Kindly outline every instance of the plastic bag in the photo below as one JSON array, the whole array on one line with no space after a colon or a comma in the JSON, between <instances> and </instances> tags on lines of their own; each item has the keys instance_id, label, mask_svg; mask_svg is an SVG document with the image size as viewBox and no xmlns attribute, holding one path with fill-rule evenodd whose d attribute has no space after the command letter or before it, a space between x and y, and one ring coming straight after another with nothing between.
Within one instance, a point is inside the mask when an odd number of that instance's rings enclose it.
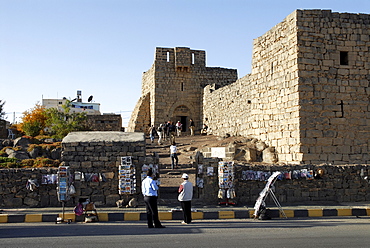
<instances>
[{"instance_id":1,"label":"plastic bag","mask_svg":"<svg viewBox=\"0 0 370 248\"><path fill-rule=\"evenodd\" d=\"M73 195L77 193L76 192L75 188L73 184L72 183L69 187L68 191L69 195Z\"/></svg>"}]
</instances>

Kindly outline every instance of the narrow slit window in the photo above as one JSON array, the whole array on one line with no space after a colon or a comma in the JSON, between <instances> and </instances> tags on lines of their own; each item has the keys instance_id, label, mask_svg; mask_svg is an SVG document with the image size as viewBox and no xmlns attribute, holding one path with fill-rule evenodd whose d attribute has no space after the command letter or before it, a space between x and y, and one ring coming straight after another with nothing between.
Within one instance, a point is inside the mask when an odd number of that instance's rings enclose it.
<instances>
[{"instance_id":1,"label":"narrow slit window","mask_svg":"<svg viewBox=\"0 0 370 248\"><path fill-rule=\"evenodd\" d=\"M349 63L348 56L348 52L341 51L340 54L340 65L348 65Z\"/></svg>"},{"instance_id":2,"label":"narrow slit window","mask_svg":"<svg viewBox=\"0 0 370 248\"><path fill-rule=\"evenodd\" d=\"M192 53L192 62L193 66L195 62L195 55L196 54Z\"/></svg>"},{"instance_id":3,"label":"narrow slit window","mask_svg":"<svg viewBox=\"0 0 370 248\"><path fill-rule=\"evenodd\" d=\"M167 52L166 57L167 62L171 61L170 60L170 58L169 54L170 56L169 52Z\"/></svg>"},{"instance_id":4,"label":"narrow slit window","mask_svg":"<svg viewBox=\"0 0 370 248\"><path fill-rule=\"evenodd\" d=\"M184 91L184 83L182 81L181 86L181 91Z\"/></svg>"},{"instance_id":5,"label":"narrow slit window","mask_svg":"<svg viewBox=\"0 0 370 248\"><path fill-rule=\"evenodd\" d=\"M274 68L274 63L272 61L271 66L271 74L273 74Z\"/></svg>"}]
</instances>

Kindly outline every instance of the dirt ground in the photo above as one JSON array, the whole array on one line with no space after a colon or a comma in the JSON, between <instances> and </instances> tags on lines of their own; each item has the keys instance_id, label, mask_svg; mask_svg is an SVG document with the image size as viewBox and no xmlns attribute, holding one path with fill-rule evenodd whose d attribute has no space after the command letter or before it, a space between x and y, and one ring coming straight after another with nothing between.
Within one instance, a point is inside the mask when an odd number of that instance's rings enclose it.
<instances>
[{"instance_id":1,"label":"dirt ground","mask_svg":"<svg viewBox=\"0 0 370 248\"><path fill-rule=\"evenodd\" d=\"M238 142L244 138L238 137L230 137L225 139L212 135L197 135L193 136L187 135L183 135L181 136L176 136L175 140L178 150L179 165L180 164L184 165L188 164L192 164L196 152L202 150L203 148L210 147L226 146L230 143L234 142ZM170 141L168 140L164 141L162 145L159 146L157 136L153 143L151 143L149 138L146 139L147 147L147 153L155 152L159 154L160 158L160 164L171 164L171 160L169 156L170 152Z\"/></svg>"},{"instance_id":2,"label":"dirt ground","mask_svg":"<svg viewBox=\"0 0 370 248\"><path fill-rule=\"evenodd\" d=\"M197 135L193 136L187 135L183 135L178 137L175 137L175 141L178 149L179 167L177 168L171 169L170 148L170 141L168 140L164 141L162 145L158 145L158 141L157 136L153 144L148 137L146 140L147 145L146 150L147 154L155 152L159 154L159 164L162 165L161 172L161 186L170 187L178 186L182 182L181 177L182 173L189 173L189 180L195 184L196 169L192 167L196 153L204 148L209 147L213 147L226 146L230 143L234 142L238 142L242 138L234 137L230 137L225 139L212 135Z\"/></svg>"}]
</instances>

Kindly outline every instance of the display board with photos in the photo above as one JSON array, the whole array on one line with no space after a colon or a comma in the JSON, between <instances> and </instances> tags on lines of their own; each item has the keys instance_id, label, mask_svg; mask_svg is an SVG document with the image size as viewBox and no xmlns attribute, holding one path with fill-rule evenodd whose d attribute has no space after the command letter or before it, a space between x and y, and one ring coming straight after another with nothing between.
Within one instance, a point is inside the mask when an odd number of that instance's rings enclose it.
<instances>
[{"instance_id":1,"label":"display board with photos","mask_svg":"<svg viewBox=\"0 0 370 248\"><path fill-rule=\"evenodd\" d=\"M204 166L202 164L198 164L197 176L196 180L196 184L198 188L204 188L204 180L203 176L204 172Z\"/></svg>"},{"instance_id":2,"label":"display board with photos","mask_svg":"<svg viewBox=\"0 0 370 248\"><path fill-rule=\"evenodd\" d=\"M225 162L221 161L223 162L219 162L218 167L218 174L219 184L219 188L224 189L233 188L234 186L234 162Z\"/></svg>"},{"instance_id":3,"label":"display board with photos","mask_svg":"<svg viewBox=\"0 0 370 248\"><path fill-rule=\"evenodd\" d=\"M57 174L58 178L57 191L58 201L63 202L68 200L69 198L68 192L69 186L69 179L70 175L69 166L61 166L58 168L58 172Z\"/></svg>"},{"instance_id":4,"label":"display board with photos","mask_svg":"<svg viewBox=\"0 0 370 248\"><path fill-rule=\"evenodd\" d=\"M226 204L226 205L230 204L234 204L236 203L229 202L228 199L232 199L236 197L235 191L234 188L234 180L235 176L234 169L234 162L225 162L221 161L218 165L218 169L219 189L218 198L222 199L227 198L226 202L219 203L222 204Z\"/></svg>"},{"instance_id":5,"label":"display board with photos","mask_svg":"<svg viewBox=\"0 0 370 248\"><path fill-rule=\"evenodd\" d=\"M121 157L121 163L119 167L118 175L119 179L119 194L132 194L136 193L136 171L135 167L132 163L132 158L131 156L127 156L125 157Z\"/></svg>"}]
</instances>

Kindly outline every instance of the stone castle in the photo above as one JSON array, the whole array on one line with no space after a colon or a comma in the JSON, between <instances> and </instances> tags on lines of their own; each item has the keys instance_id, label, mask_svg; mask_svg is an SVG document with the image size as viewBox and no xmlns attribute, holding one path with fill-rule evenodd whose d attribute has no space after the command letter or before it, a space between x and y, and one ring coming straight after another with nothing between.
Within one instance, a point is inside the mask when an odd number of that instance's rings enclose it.
<instances>
[{"instance_id":1,"label":"stone castle","mask_svg":"<svg viewBox=\"0 0 370 248\"><path fill-rule=\"evenodd\" d=\"M241 136L255 138L264 142L275 149L279 162L291 164L310 164L331 163L335 164L370 163L370 55L370 15L364 14L336 13L329 10L296 10L265 34L254 40L252 62L252 72L237 80L237 71L232 69L205 67L205 52L186 48L156 48L155 60L152 68L143 74L142 93L129 122L128 131L146 131L149 125L178 120L187 125L190 118L194 120L199 130L204 122L211 128L214 135L225 136Z\"/></svg>"}]
</instances>

